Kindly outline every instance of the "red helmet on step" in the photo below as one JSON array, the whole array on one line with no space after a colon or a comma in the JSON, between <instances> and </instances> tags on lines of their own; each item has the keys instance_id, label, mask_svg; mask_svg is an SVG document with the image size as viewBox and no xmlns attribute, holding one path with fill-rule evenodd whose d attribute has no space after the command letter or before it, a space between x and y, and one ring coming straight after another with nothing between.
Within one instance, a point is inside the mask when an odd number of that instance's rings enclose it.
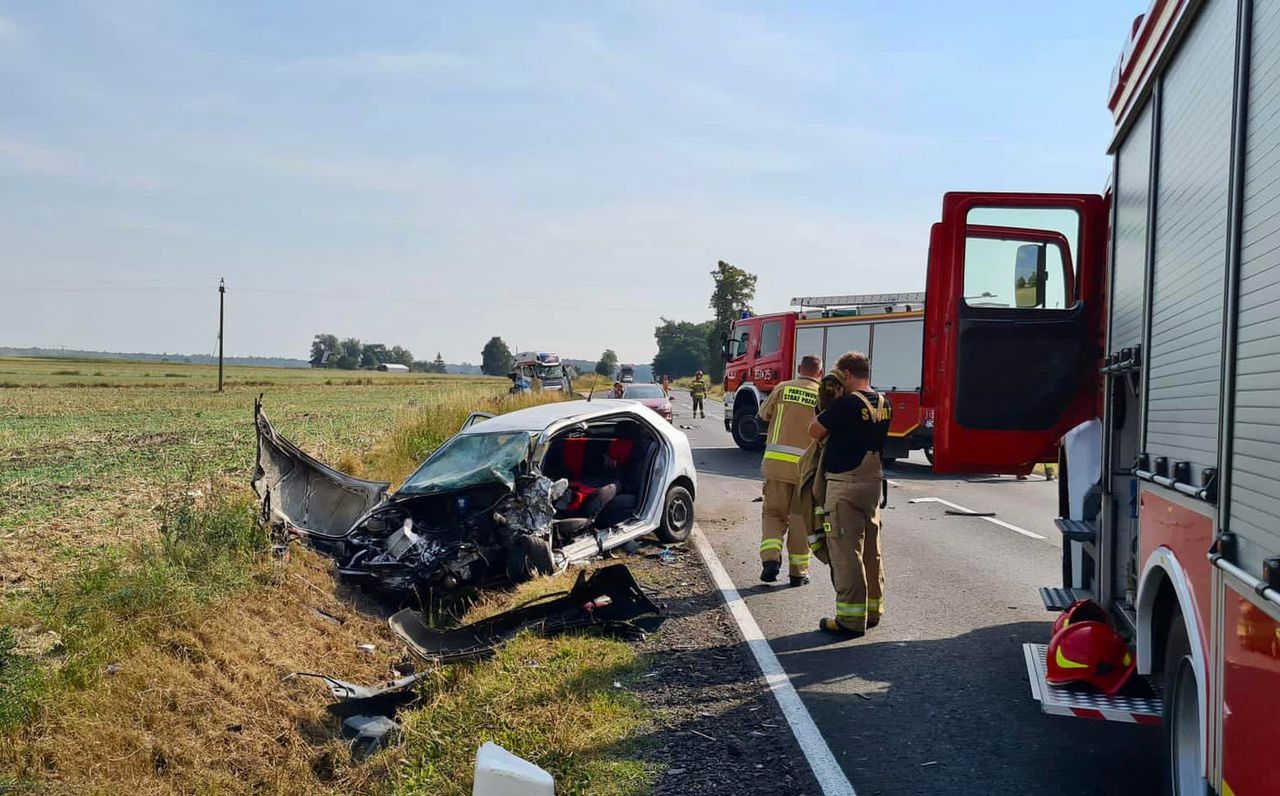
<instances>
[{"instance_id":1,"label":"red helmet on step","mask_svg":"<svg viewBox=\"0 0 1280 796\"><path fill-rule=\"evenodd\" d=\"M1091 599L1081 599L1074 602L1058 616L1054 623L1052 635L1056 635L1061 629L1075 623L1085 621L1095 621L1107 624L1109 618L1105 610L1098 603Z\"/></svg>"},{"instance_id":2,"label":"red helmet on step","mask_svg":"<svg viewBox=\"0 0 1280 796\"><path fill-rule=\"evenodd\" d=\"M1058 686L1085 681L1107 695L1114 695L1122 689L1134 672L1135 660L1125 641L1106 623L1094 621L1080 621L1067 625L1053 636L1047 650L1047 683Z\"/></svg>"}]
</instances>

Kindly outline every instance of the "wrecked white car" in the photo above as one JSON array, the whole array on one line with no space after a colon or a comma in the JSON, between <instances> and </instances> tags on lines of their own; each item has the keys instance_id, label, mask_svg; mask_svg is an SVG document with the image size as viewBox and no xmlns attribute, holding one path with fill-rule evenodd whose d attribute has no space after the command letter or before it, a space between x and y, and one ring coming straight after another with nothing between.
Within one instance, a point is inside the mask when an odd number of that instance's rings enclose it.
<instances>
[{"instance_id":1,"label":"wrecked white car","mask_svg":"<svg viewBox=\"0 0 1280 796\"><path fill-rule=\"evenodd\" d=\"M442 593L499 579L523 580L538 572L552 572L652 533L666 543L686 540L693 526L696 474L687 437L649 409L630 401L598 400L551 403L496 416L474 413L459 432L439 448L392 494L390 484L357 479L326 466L277 433L258 404L254 407L259 449L253 486L263 502L263 519L279 531L302 537L335 557L342 576L388 590Z\"/></svg>"}]
</instances>

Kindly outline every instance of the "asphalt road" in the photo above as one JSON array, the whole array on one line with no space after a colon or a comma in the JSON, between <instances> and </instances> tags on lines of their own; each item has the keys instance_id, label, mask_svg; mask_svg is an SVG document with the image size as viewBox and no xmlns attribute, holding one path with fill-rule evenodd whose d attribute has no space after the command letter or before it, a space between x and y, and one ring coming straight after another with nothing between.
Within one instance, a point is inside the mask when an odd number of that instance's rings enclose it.
<instances>
[{"instance_id":1,"label":"asphalt road","mask_svg":"<svg viewBox=\"0 0 1280 796\"><path fill-rule=\"evenodd\" d=\"M814 560L812 584L798 589L759 582L759 456L736 448L723 426L721 403L709 402L706 420L692 418L688 395L677 392L675 423L689 435L699 473L697 512L700 525L858 794L1141 794L1159 792L1159 729L1043 715L1029 693L1021 643L1048 640L1053 615L1042 608L1037 587L1060 584L1060 536L1054 527L1056 484L1036 477L1022 482L1010 477L935 477L922 457L901 463L893 472L882 534L887 576L885 620L861 640L835 641L815 629L819 617L832 614L834 598L826 566ZM978 518L945 515L946 505L921 498L940 498L976 511L996 512L995 518L1039 538Z\"/></svg>"}]
</instances>

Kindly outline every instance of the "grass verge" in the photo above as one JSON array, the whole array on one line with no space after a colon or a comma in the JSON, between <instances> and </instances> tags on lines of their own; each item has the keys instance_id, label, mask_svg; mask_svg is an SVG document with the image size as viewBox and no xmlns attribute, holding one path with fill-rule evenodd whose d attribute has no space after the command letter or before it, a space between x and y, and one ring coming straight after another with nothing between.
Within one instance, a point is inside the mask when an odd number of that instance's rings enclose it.
<instances>
[{"instance_id":1,"label":"grass verge","mask_svg":"<svg viewBox=\"0 0 1280 796\"><path fill-rule=\"evenodd\" d=\"M707 397L713 399L719 399L723 397L723 387L722 383L708 381ZM693 377L683 377L672 382L672 386L686 391L690 389L693 381Z\"/></svg>"}]
</instances>

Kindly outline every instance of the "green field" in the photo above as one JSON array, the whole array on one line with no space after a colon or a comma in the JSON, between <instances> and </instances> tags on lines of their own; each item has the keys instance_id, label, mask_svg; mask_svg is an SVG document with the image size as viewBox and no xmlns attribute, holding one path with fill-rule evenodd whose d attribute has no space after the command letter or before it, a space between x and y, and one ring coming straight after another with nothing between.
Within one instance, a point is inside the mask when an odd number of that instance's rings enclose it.
<instances>
[{"instance_id":1,"label":"green field","mask_svg":"<svg viewBox=\"0 0 1280 796\"><path fill-rule=\"evenodd\" d=\"M310 452L328 462L360 470L360 462L405 414L432 403L487 399L505 393L507 380L474 377L272 368L236 368L228 370L225 393L216 393L216 367L199 365L0 359L0 382L21 386L0 388L0 537L5 565L0 572L0 589L28 589L53 569L109 546L144 538L157 528L154 508L164 494L198 489L212 477L248 481L254 448L252 402L260 393L274 424Z\"/></svg>"}]
</instances>

